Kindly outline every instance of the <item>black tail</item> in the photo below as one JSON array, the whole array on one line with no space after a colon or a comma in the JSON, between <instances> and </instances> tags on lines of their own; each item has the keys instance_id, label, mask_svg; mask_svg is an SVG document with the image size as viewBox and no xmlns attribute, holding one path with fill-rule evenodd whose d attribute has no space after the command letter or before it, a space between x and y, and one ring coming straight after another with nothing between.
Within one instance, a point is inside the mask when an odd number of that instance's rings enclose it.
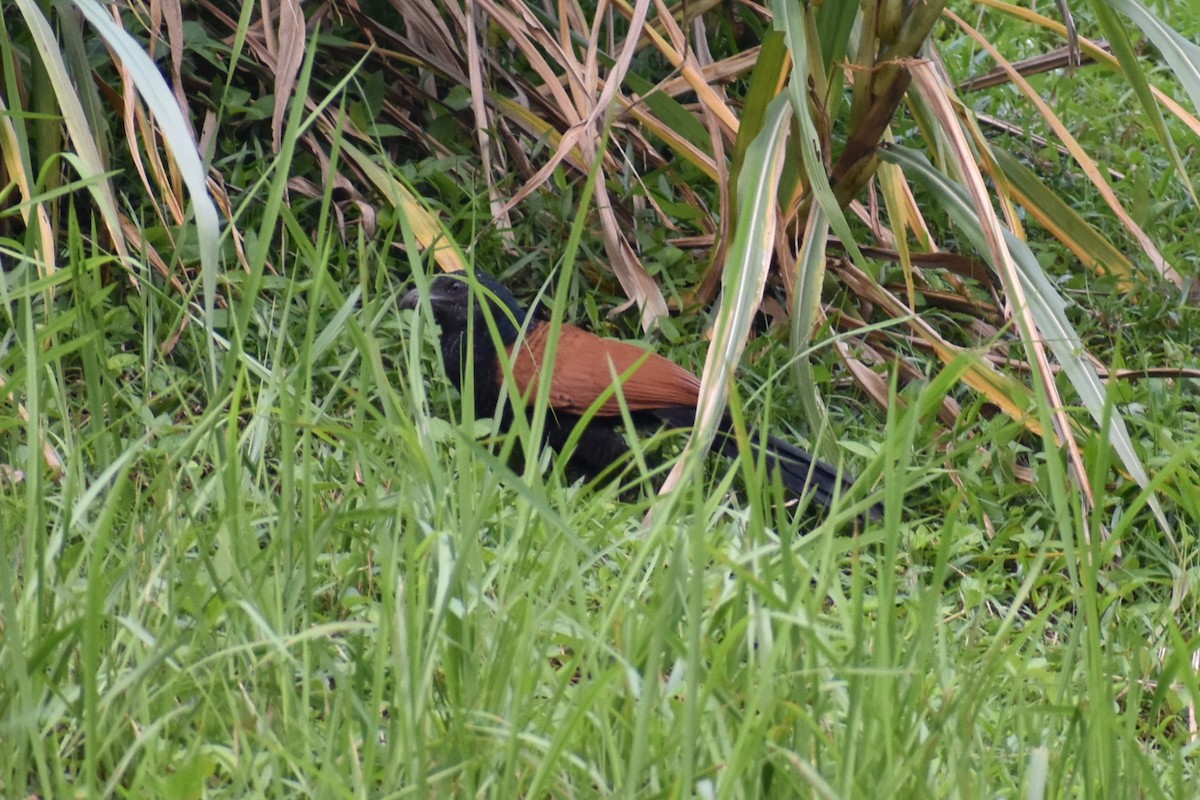
<instances>
[{"instance_id":1,"label":"black tail","mask_svg":"<svg viewBox=\"0 0 1200 800\"><path fill-rule=\"evenodd\" d=\"M830 506L835 495L847 494L854 481L845 475L840 475L835 467L813 456L806 451L776 437L767 435L765 451L762 455L769 475L778 471L782 484L797 498L811 494L814 500L826 507ZM732 458L739 454L738 444L731 432L727 435L718 434L721 443L714 442L714 447L719 446L723 454ZM761 439L759 432L750 430L749 437L754 458L758 458Z\"/></svg>"},{"instance_id":2,"label":"black tail","mask_svg":"<svg viewBox=\"0 0 1200 800\"><path fill-rule=\"evenodd\" d=\"M814 500L826 507L830 506L835 495L847 494L853 484L853 479L846 475L839 475L837 469L800 448L776 437L767 435L763 457L769 474L777 471L784 486L797 498L811 495ZM740 454L732 420L727 412L722 418L712 447L728 457L735 458ZM691 427L695 421L694 409L675 407L655 411L660 419L675 427ZM762 439L760 433L751 429L749 435L753 456L758 459ZM872 516L878 511L873 506Z\"/></svg>"}]
</instances>

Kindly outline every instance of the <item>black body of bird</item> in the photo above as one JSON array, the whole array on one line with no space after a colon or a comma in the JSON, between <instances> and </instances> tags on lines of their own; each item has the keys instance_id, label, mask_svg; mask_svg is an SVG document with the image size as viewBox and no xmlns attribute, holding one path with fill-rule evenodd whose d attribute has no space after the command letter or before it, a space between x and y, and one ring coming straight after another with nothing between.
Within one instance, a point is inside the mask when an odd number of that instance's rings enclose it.
<instances>
[{"instance_id":1,"label":"black body of bird","mask_svg":"<svg viewBox=\"0 0 1200 800\"><path fill-rule=\"evenodd\" d=\"M473 385L476 414L492 415L499 405L505 373L499 358L508 359L517 391L530 400L536 395L539 375L543 373L550 323L528 313L508 290L491 276L476 270L473 280L483 291L474 288L464 272L437 275L431 282L428 298L440 330L440 346L446 373L460 391L464 385L469 335L474 366ZM587 409L613 384L613 374L623 377L619 389L634 423L639 427L693 427L701 382L695 375L665 358L631 343L602 338L575 326L563 324L558 338L545 427L545 442L560 452ZM784 486L798 498L807 493L827 507L835 495L845 493L852 484L834 468L797 447L770 435L765 441L765 462L769 470L777 470ZM613 391L587 424L567 466L570 473L594 478L630 452L621 429L622 420L619 401ZM731 418L724 413L712 447L731 457L739 455ZM487 302L505 352L499 353L482 309ZM413 289L399 302L402 310L419 306L420 290ZM506 403L500 427L506 431L511 421L511 404ZM756 456L761 437L752 431L750 437Z\"/></svg>"}]
</instances>

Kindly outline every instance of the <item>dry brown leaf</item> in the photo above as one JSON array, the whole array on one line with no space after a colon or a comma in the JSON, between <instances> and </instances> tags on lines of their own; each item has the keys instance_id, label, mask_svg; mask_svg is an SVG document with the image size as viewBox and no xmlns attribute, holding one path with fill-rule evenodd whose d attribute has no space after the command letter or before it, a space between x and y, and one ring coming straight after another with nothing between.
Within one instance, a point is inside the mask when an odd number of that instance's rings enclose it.
<instances>
[{"instance_id":1,"label":"dry brown leaf","mask_svg":"<svg viewBox=\"0 0 1200 800\"><path fill-rule=\"evenodd\" d=\"M274 85L274 101L271 130L274 152L280 152L283 123L304 59L306 43L306 24L299 0L280 0L279 18L275 49ZM270 32L269 16L264 22L264 30Z\"/></svg>"}]
</instances>

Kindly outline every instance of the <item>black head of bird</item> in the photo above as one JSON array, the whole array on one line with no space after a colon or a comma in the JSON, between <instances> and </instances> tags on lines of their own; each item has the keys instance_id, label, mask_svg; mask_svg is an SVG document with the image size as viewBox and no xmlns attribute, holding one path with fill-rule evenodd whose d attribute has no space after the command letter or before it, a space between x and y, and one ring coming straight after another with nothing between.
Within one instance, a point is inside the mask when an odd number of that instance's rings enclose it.
<instances>
[{"instance_id":1,"label":"black head of bird","mask_svg":"<svg viewBox=\"0 0 1200 800\"><path fill-rule=\"evenodd\" d=\"M478 271L474 279L478 288L471 287L471 278L462 272L437 275L429 284L428 298L434 317L440 329L440 344L446 371L456 388L462 389L468 339L473 329L473 357L481 363L488 363L496 358L495 340L490 335L487 316L491 317L501 343L508 347L516 341L525 320L525 312L511 292L491 276ZM416 309L421 296L420 289L412 289L401 299L399 309ZM480 413L490 414L494 410L480 408Z\"/></svg>"}]
</instances>

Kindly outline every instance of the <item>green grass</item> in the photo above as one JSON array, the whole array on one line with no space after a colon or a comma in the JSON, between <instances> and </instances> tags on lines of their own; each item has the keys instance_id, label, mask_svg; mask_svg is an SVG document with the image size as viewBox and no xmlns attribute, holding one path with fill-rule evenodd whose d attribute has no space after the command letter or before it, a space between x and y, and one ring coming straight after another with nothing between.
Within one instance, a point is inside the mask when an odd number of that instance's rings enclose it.
<instances>
[{"instance_id":1,"label":"green grass","mask_svg":"<svg viewBox=\"0 0 1200 800\"><path fill-rule=\"evenodd\" d=\"M53 296L20 268L7 274L15 332L6 339L6 381L29 421L4 405L4 461L14 471L0 493L2 614L0 795L56 797L761 796L781 797L1190 796L1196 778L1187 732L1195 620L1198 443L1193 431L1144 420L1178 527L1171 542L1154 531L1140 495L1102 496L1090 530L1064 485L1062 457L1024 436L1013 422L968 411L977 434L937 441L928 412L955 382L945 375L897 398L886 422L843 443L887 510L884 519L852 535L854 509L795 515L772 502L772 488L714 459L672 499L567 486L555 471L514 474L475 440L475 427L444 421L459 405L437 375L432 341L415 337L393 308L403 285L368 265L377 253L338 251L304 281L270 281L258 299L219 398L203 402L203 330L191 323L169 355L151 321L178 318L177 299L154 291L90 291L98 264L81 260ZM56 449L64 465L59 478L46 471L38 441ZM1024 459L1038 480L1026 487L1005 470ZM1162 410L1195 402L1179 391L1160 398Z\"/></svg>"}]
</instances>

